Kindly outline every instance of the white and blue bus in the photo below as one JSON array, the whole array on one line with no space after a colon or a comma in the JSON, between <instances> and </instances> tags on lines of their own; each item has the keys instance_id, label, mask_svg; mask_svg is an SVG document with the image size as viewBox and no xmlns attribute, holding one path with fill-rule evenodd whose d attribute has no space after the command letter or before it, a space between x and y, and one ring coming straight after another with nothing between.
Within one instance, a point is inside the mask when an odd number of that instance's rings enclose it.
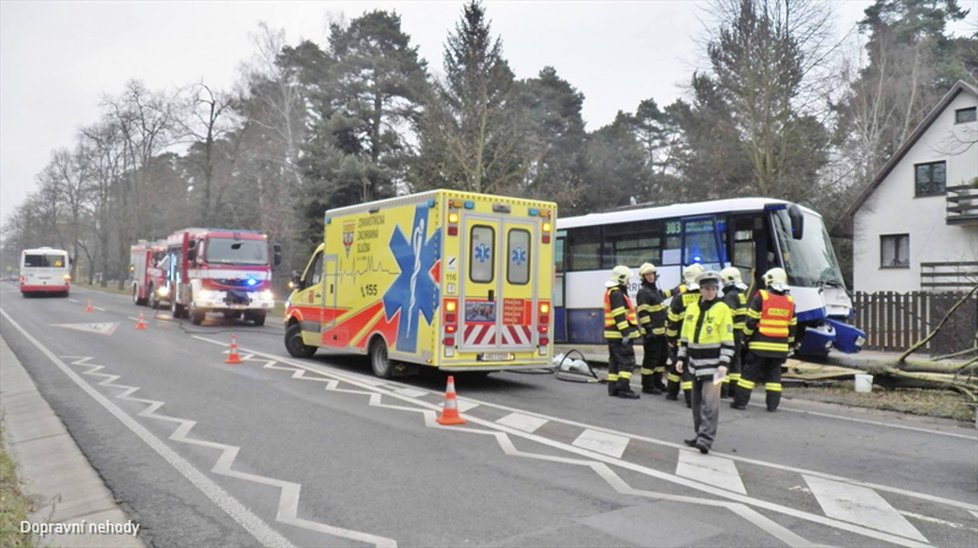
<instances>
[{"instance_id":1,"label":"white and blue bus","mask_svg":"<svg viewBox=\"0 0 978 548\"><path fill-rule=\"evenodd\" d=\"M715 271L731 265L740 269L750 295L764 285L760 278L769 268L782 267L787 273L799 323L807 328L797 353L822 356L832 347L844 352L857 352L865 339L865 334L849 324L853 314L851 298L846 289L831 241L820 215L811 209L780 200L760 198L740 198L656 207L637 208L558 219L556 236L555 337L557 343L584 344L603 344L603 285L614 265L623 264L635 269L644 262L656 264L660 288L672 288L680 284L682 267L696 262ZM640 283L636 276L631 282L630 293L634 296Z\"/></svg>"}]
</instances>

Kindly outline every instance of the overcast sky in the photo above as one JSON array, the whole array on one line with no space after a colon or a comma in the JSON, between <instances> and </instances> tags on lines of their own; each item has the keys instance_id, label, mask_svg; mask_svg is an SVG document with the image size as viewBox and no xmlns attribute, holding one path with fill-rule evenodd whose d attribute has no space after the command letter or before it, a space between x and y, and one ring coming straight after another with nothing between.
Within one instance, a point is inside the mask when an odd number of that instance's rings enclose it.
<instances>
[{"instance_id":1,"label":"overcast sky","mask_svg":"<svg viewBox=\"0 0 978 548\"><path fill-rule=\"evenodd\" d=\"M402 27L433 71L441 72L444 39L461 16L462 0L381 2L147 1L83 2L0 0L0 223L5 220L36 186L35 177L46 165L54 149L74 147L78 128L98 121L100 97L120 94L128 80L140 79L152 90L169 90L201 80L216 88L230 88L238 79L238 67L256 51L251 38L262 20L274 29L284 29L290 45L307 38L323 45L329 21L343 15L349 20L370 9L396 10L402 16ZM547 64L585 95L583 115L590 131L611 121L618 110L633 111L641 100L652 97L662 106L685 94L684 86L694 69L703 65L700 43L704 36L705 2L669 0L619 1L488 1L484 2L494 35L502 38L504 55L519 79L535 76ZM839 36L851 30L871 0L834 0Z\"/></svg>"}]
</instances>

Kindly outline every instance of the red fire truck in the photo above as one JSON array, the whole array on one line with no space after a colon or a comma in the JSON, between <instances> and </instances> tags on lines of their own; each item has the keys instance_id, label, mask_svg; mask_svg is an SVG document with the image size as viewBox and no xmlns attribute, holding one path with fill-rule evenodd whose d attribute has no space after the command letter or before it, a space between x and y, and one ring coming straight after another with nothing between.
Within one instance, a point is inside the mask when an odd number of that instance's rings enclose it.
<instances>
[{"instance_id":1,"label":"red fire truck","mask_svg":"<svg viewBox=\"0 0 978 548\"><path fill-rule=\"evenodd\" d=\"M174 318L189 317L194 325L200 325L208 312L222 313L228 319L241 316L259 326L264 324L266 314L274 305L271 281L271 267L281 262L281 250L277 244L273 246L271 260L267 236L258 232L232 229L188 228L174 233L167 238L164 265L167 297Z\"/></svg>"},{"instance_id":2,"label":"red fire truck","mask_svg":"<svg viewBox=\"0 0 978 548\"><path fill-rule=\"evenodd\" d=\"M148 305L156 310L160 305L160 299L166 296L165 289L165 271L159 266L166 254L166 242L162 240L151 242L140 240L137 244L131 246L130 255L131 294L133 301L136 305Z\"/></svg>"}]
</instances>

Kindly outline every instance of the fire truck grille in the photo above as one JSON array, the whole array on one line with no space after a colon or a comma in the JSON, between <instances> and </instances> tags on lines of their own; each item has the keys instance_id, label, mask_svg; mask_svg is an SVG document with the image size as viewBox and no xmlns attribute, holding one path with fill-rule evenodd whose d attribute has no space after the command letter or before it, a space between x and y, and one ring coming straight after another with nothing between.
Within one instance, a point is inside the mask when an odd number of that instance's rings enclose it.
<instances>
[{"instance_id":1,"label":"fire truck grille","mask_svg":"<svg viewBox=\"0 0 978 548\"><path fill-rule=\"evenodd\" d=\"M225 286L232 287L238 287L245 288L250 287L248 284L248 279L216 279L215 281L220 284Z\"/></svg>"},{"instance_id":2,"label":"fire truck grille","mask_svg":"<svg viewBox=\"0 0 978 548\"><path fill-rule=\"evenodd\" d=\"M249 304L249 296L247 292L239 291L227 291L226 304Z\"/></svg>"}]
</instances>

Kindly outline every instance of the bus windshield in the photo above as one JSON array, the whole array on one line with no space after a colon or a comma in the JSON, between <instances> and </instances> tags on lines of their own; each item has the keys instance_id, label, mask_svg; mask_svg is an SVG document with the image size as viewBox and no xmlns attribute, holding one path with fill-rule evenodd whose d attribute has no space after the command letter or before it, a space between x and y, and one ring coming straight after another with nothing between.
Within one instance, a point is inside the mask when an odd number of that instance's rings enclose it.
<instances>
[{"instance_id":1,"label":"bus windshield","mask_svg":"<svg viewBox=\"0 0 978 548\"><path fill-rule=\"evenodd\" d=\"M228 238L212 238L207 239L205 254L205 260L209 263L214 263L248 265L268 265L267 243L263 240L244 240Z\"/></svg>"},{"instance_id":2,"label":"bus windshield","mask_svg":"<svg viewBox=\"0 0 978 548\"><path fill-rule=\"evenodd\" d=\"M831 286L844 287L844 280L828 233L821 218L808 212L804 212L804 223L803 238L793 239L790 219L786 209L772 211L772 221L788 278L789 285L804 287Z\"/></svg>"}]
</instances>

